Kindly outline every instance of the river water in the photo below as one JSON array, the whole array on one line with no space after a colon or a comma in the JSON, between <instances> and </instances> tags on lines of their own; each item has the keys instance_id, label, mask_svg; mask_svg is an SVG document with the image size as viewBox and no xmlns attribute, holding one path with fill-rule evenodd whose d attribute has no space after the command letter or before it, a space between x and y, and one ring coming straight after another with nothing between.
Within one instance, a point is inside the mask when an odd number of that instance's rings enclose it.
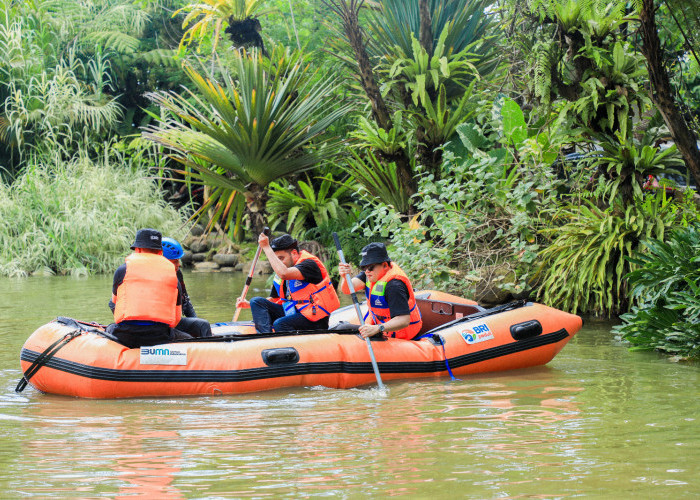
<instances>
[{"instance_id":1,"label":"river water","mask_svg":"<svg viewBox=\"0 0 700 500\"><path fill-rule=\"evenodd\" d=\"M699 365L672 363L654 353L633 353L611 340L610 323L590 321L551 363L541 368L469 377L453 383L443 379L391 382L388 396L372 389L334 390L315 387L236 396L121 400L83 400L42 394L29 387L19 395L13 391L20 376L19 353L24 340L37 327L60 315L108 323L111 276L80 278L58 277L0 281L0 333L6 345L0 352L0 498L205 498L344 498L383 497L499 499L512 498L694 498L700 497ZM245 276L188 273L185 280L199 315L214 321L230 320ZM248 296L268 294L264 278L255 281ZM249 319L249 310L240 319Z\"/></svg>"}]
</instances>

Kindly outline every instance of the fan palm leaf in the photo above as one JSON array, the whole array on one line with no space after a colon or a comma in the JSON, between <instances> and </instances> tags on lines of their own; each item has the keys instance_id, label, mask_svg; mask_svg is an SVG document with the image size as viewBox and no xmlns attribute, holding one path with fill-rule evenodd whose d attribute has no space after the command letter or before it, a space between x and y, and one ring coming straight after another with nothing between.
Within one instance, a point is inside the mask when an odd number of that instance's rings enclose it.
<instances>
[{"instance_id":1,"label":"fan palm leaf","mask_svg":"<svg viewBox=\"0 0 700 500\"><path fill-rule=\"evenodd\" d=\"M243 194L251 201L264 202L258 192L272 181L313 168L320 162L332 158L338 151L339 141L321 138L328 127L350 110L347 105L329 106L336 84L332 75L316 74L298 53L280 52L282 59L278 65L265 62L256 51L250 54L243 51L234 56L233 75L221 70L222 82L201 74L189 65L184 68L193 86L184 96L165 92L148 94L151 99L181 120L164 122L146 129L145 137L166 147L173 152L173 157L188 167L187 177L213 188L228 190L220 195L227 205L235 193ZM290 59L297 61L291 65L287 63ZM225 210L221 216L230 217Z\"/></svg>"}]
</instances>

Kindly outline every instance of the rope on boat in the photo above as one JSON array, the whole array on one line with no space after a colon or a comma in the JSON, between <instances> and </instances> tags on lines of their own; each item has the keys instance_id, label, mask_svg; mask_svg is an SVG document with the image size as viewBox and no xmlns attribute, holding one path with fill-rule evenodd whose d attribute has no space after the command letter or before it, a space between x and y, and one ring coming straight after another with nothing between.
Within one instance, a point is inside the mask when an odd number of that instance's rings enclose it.
<instances>
[{"instance_id":1,"label":"rope on boat","mask_svg":"<svg viewBox=\"0 0 700 500\"><path fill-rule=\"evenodd\" d=\"M28 369L24 372L15 389L15 392L21 393L27 385L30 379L62 348L69 342L83 333L83 330L77 329L68 333L48 347L45 351L41 353Z\"/></svg>"}]
</instances>

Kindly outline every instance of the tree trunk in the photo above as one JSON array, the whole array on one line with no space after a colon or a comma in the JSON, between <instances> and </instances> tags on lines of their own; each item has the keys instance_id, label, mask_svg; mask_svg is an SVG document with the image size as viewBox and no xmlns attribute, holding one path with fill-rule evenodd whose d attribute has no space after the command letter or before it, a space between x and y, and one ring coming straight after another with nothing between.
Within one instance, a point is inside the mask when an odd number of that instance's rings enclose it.
<instances>
[{"instance_id":1,"label":"tree trunk","mask_svg":"<svg viewBox=\"0 0 700 500\"><path fill-rule=\"evenodd\" d=\"M700 151L697 144L697 138L680 112L674 98L668 74L664 66L662 51L655 21L655 13L654 0L643 0L640 12L640 31L642 42L642 52L646 60L652 88L652 99L659 110L670 132L673 139L696 183L700 186Z\"/></svg>"},{"instance_id":2,"label":"tree trunk","mask_svg":"<svg viewBox=\"0 0 700 500\"><path fill-rule=\"evenodd\" d=\"M378 126L389 132L393 127L392 120L374 77L373 69L368 56L359 22L358 12L362 5L364 0L323 0L323 2L334 10L341 18L345 34L355 54L359 69L361 84L370 102L372 110L372 115ZM417 185L412 172L410 160L405 150L402 149L399 153L391 156L397 165L399 178L411 196L417 191Z\"/></svg>"},{"instance_id":3,"label":"tree trunk","mask_svg":"<svg viewBox=\"0 0 700 500\"><path fill-rule=\"evenodd\" d=\"M363 2L362 0L347 0L339 0L338 5L341 14L344 31L354 52L359 68L361 84L371 103L373 117L379 126L388 131L393 127L388 109L382 97L379 89L374 77L373 70L364 44L362 32L359 23L358 12Z\"/></svg>"},{"instance_id":4,"label":"tree trunk","mask_svg":"<svg viewBox=\"0 0 700 500\"><path fill-rule=\"evenodd\" d=\"M249 190L244 193L246 201L246 214L249 219L251 230L255 236L259 235L267 224L267 218L266 205L269 198L269 194L266 188L264 188L257 184L252 183L247 186Z\"/></svg>"},{"instance_id":5,"label":"tree trunk","mask_svg":"<svg viewBox=\"0 0 700 500\"><path fill-rule=\"evenodd\" d=\"M420 44L431 58L433 54L433 41L432 22L428 0L419 0L420 30L419 34L420 40Z\"/></svg>"}]
</instances>

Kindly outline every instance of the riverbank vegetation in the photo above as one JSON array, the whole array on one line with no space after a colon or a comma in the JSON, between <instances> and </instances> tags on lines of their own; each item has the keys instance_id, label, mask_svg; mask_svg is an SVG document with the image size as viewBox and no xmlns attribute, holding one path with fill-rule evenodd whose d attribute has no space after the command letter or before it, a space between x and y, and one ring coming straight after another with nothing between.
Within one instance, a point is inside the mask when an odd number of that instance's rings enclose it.
<instances>
[{"instance_id":1,"label":"riverbank vegetation","mask_svg":"<svg viewBox=\"0 0 700 500\"><path fill-rule=\"evenodd\" d=\"M84 215L60 232L30 223L1 230L0 274L72 269L99 272L113 268L112 256L126 250L135 226L152 225L174 233L190 215L237 241L252 239L265 223L331 248L330 232L337 230L352 260L365 242L382 238L418 287L435 287L493 303L526 296L577 313L609 316L672 309L678 321L694 324L693 310L678 313L679 297L700 296L690 281L668 304L653 300L658 284L639 280L639 272L662 246L695 233L700 225L695 187L700 179L699 123L700 98L697 2L533 0L525 3L513 0L246 0L160 1L98 0L80 3L0 0L0 147L5 209L17 218L63 220L70 204L52 200L68 196L56 186L33 190L25 186L53 178L76 178L85 206L100 200L98 170L123 182L110 184L111 202L92 206L107 227L93 229L87 244L81 239L92 219ZM654 342L635 345L679 352ZM96 247L106 237L113 252ZM176 208L168 208L163 199L180 200ZM326 253L330 266L336 265L334 252ZM624 331L628 341L644 337Z\"/></svg>"},{"instance_id":2,"label":"riverbank vegetation","mask_svg":"<svg viewBox=\"0 0 700 500\"><path fill-rule=\"evenodd\" d=\"M113 272L123 261L126 252L133 241L134 228L157 227L166 234L180 238L183 234L180 222L182 217L178 210L167 204L157 186L142 168L129 168L129 159L115 151L93 159L81 153L67 161L56 155L50 163L27 164L11 187L0 183L0 218L4 223L0 235L0 275L23 276L30 272L41 274L66 274L79 275L94 272Z\"/></svg>"}]
</instances>

